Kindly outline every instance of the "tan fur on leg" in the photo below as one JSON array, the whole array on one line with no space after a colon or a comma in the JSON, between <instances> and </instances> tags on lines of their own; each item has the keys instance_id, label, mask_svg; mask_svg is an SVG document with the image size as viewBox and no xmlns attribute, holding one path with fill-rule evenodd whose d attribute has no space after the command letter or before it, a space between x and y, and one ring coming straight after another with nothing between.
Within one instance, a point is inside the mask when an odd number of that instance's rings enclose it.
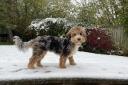
<instances>
[{"instance_id":1,"label":"tan fur on leg","mask_svg":"<svg viewBox=\"0 0 128 85\"><path fill-rule=\"evenodd\" d=\"M67 57L63 56L62 57L61 55L59 64L60 68L66 68L65 64L66 64Z\"/></svg>"},{"instance_id":2,"label":"tan fur on leg","mask_svg":"<svg viewBox=\"0 0 128 85\"><path fill-rule=\"evenodd\" d=\"M47 52L45 51L44 50L41 56L38 60L36 64L38 67L43 67L42 63L41 65L41 60L43 59Z\"/></svg>"},{"instance_id":3,"label":"tan fur on leg","mask_svg":"<svg viewBox=\"0 0 128 85\"><path fill-rule=\"evenodd\" d=\"M35 66L35 61L37 58L37 57L33 55L30 59L28 65L29 70L30 69L34 69L35 68L34 64Z\"/></svg>"},{"instance_id":4,"label":"tan fur on leg","mask_svg":"<svg viewBox=\"0 0 128 85\"><path fill-rule=\"evenodd\" d=\"M69 60L70 65L76 65L75 61L74 60L73 56L72 56L68 58Z\"/></svg>"},{"instance_id":5,"label":"tan fur on leg","mask_svg":"<svg viewBox=\"0 0 128 85\"><path fill-rule=\"evenodd\" d=\"M36 64L37 64L37 61L41 58L41 54L44 52L42 50L38 48L38 46L34 48L33 49L33 56L30 58L28 66L29 69L34 69Z\"/></svg>"},{"instance_id":6,"label":"tan fur on leg","mask_svg":"<svg viewBox=\"0 0 128 85\"><path fill-rule=\"evenodd\" d=\"M41 65L41 60L42 59L38 60L36 65L39 67L43 67L42 63Z\"/></svg>"}]
</instances>

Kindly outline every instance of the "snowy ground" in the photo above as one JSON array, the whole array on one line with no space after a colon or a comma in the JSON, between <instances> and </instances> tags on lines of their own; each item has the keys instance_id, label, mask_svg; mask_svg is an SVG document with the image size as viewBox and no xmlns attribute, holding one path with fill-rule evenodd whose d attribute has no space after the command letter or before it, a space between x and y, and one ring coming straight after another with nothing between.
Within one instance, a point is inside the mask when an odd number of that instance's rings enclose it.
<instances>
[{"instance_id":1,"label":"snowy ground","mask_svg":"<svg viewBox=\"0 0 128 85\"><path fill-rule=\"evenodd\" d=\"M17 50L18 49L14 46L0 46L0 80L10 80L29 79L35 79L42 78L40 79L53 78L91 78L116 79L128 79L128 57L117 56L107 55L96 54L84 52L77 52L76 56L75 54L75 59L77 63L77 65L73 66L69 65L68 61L67 63L67 67L66 69L62 69L58 68L59 57L53 53L49 52L42 62L42 64L45 66L42 68L38 68L33 70L27 69L28 58L29 59L31 55L31 48L28 52L24 53L21 52Z\"/></svg>"}]
</instances>

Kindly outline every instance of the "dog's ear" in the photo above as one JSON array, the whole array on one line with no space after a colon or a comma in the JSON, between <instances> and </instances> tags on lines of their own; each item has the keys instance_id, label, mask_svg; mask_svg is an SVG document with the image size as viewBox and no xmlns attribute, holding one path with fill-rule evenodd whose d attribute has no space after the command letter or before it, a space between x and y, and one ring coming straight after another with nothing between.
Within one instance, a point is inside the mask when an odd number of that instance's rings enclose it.
<instances>
[{"instance_id":1,"label":"dog's ear","mask_svg":"<svg viewBox=\"0 0 128 85\"><path fill-rule=\"evenodd\" d=\"M68 31L66 35L67 38L71 38L71 31L69 29L69 33Z\"/></svg>"}]
</instances>

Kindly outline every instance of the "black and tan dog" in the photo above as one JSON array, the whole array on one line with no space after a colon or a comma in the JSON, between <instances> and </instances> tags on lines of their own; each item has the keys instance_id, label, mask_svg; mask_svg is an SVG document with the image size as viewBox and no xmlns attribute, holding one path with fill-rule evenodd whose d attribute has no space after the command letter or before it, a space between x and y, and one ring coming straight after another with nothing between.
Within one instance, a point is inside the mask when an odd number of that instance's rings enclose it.
<instances>
[{"instance_id":1,"label":"black and tan dog","mask_svg":"<svg viewBox=\"0 0 128 85\"><path fill-rule=\"evenodd\" d=\"M68 37L64 38L61 38L53 36L38 36L38 37L27 42L23 42L20 38L21 37L15 36L14 37L14 41L16 45L20 50L25 51L25 49L30 48L34 49L33 50L33 52L32 56L29 61L28 68L30 69L34 69L36 65L37 66L41 67L42 66L41 63L42 58L46 55L47 51L51 51L56 53L60 55L59 67L62 68L66 68L65 64L67 59L69 59L70 65L74 65L76 64L73 58L73 55L78 49L81 45L82 43L86 42L86 32L85 28L78 26L74 26L76 27L72 27L66 35Z\"/></svg>"}]
</instances>

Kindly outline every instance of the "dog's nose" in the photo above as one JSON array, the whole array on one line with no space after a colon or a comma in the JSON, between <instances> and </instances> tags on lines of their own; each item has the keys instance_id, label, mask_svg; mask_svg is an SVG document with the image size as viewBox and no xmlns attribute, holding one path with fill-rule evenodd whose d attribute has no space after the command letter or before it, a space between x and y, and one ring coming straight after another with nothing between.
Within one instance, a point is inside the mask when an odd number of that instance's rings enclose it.
<instances>
[{"instance_id":1,"label":"dog's nose","mask_svg":"<svg viewBox=\"0 0 128 85\"><path fill-rule=\"evenodd\" d=\"M82 39L80 38L76 39L79 41Z\"/></svg>"}]
</instances>

